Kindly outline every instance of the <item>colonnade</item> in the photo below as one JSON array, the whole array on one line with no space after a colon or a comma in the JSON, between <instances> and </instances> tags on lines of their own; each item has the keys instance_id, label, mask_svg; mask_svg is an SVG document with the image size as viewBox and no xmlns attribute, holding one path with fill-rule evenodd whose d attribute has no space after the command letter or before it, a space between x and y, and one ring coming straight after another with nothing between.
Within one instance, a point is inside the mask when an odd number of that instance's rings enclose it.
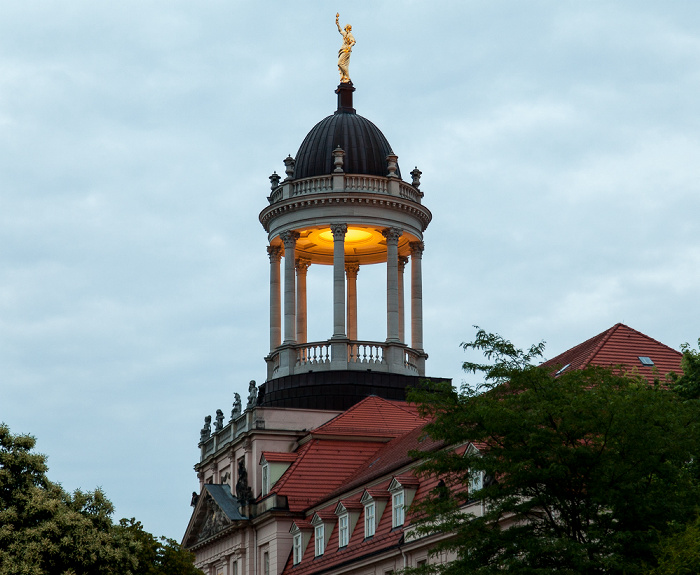
<instances>
[{"instance_id":1,"label":"colonnade","mask_svg":"<svg viewBox=\"0 0 700 575\"><path fill-rule=\"evenodd\" d=\"M306 278L310 261L296 256L296 243L300 234L294 231L285 231L279 235L284 245L284 282L281 284L280 271L282 252L281 246L268 246L270 264L270 348L271 352L281 345L307 344L307 313ZM345 236L347 232L347 224L331 224L333 239L333 328L331 340L357 340L357 278L360 266L358 262L345 260ZM398 244L403 231L393 226L382 231L387 247L387 332L386 343L405 344L404 299L404 270L409 258L398 255ZM424 248L423 242L410 242L411 275L410 279L411 325L411 349L423 352L422 285L422 255ZM281 307L282 288L284 292L284 311Z\"/></svg>"}]
</instances>

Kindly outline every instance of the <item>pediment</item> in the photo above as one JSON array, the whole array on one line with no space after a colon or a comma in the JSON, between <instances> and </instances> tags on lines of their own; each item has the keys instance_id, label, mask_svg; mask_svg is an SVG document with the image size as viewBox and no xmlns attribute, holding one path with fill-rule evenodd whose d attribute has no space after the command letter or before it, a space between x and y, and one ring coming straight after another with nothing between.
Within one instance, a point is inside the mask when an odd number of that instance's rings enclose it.
<instances>
[{"instance_id":1,"label":"pediment","mask_svg":"<svg viewBox=\"0 0 700 575\"><path fill-rule=\"evenodd\" d=\"M183 540L183 547L191 548L227 530L232 526L249 520L240 514L240 506L236 497L232 495L229 484L207 484L203 488L194 510Z\"/></svg>"}]
</instances>

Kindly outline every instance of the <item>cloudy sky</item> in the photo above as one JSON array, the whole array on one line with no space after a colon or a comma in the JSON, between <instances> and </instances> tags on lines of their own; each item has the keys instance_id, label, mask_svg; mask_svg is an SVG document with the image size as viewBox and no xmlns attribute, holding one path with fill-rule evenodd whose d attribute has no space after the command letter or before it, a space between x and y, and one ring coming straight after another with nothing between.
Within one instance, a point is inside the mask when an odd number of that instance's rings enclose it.
<instances>
[{"instance_id":1,"label":"cloudy sky","mask_svg":"<svg viewBox=\"0 0 700 575\"><path fill-rule=\"evenodd\" d=\"M474 323L525 346L546 339L549 358L621 321L675 348L699 338L698 299L700 288L700 4L694 2L452 1L261 2L228 0L3 1L0 19L0 417L15 431L36 435L40 451L49 455L50 477L69 489L102 487L116 506L116 517L138 517L149 531L180 539L188 523L202 418L220 408L228 413L235 390L245 396L249 379L264 381L268 340L268 267L266 235L257 219L269 192L269 174L285 170L281 160L295 152L309 128L336 108L337 58L341 40L333 19L351 23L357 41L350 66L356 109L383 129L406 175L416 165L423 171L424 200L435 216L425 235L424 273L425 337L429 374L462 380L460 343L472 337ZM384 269L363 268L359 276L360 338L384 339L381 290ZM330 267L309 270L310 340L331 336Z\"/></svg>"}]
</instances>

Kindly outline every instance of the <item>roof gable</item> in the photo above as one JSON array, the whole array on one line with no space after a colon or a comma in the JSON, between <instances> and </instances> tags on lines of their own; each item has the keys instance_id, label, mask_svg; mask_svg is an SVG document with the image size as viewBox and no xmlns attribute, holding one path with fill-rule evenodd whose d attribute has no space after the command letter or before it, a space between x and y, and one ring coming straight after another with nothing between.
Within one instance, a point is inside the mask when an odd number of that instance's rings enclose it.
<instances>
[{"instance_id":1,"label":"roof gable","mask_svg":"<svg viewBox=\"0 0 700 575\"><path fill-rule=\"evenodd\" d=\"M607 330L572 348L543 363L544 366L549 366L569 369L582 369L589 366L600 366L623 365L630 367L651 382L658 377L662 378L671 371L680 372L681 353L650 337L619 322ZM638 357L650 357L655 365L651 366L644 365Z\"/></svg>"},{"instance_id":2,"label":"roof gable","mask_svg":"<svg viewBox=\"0 0 700 575\"><path fill-rule=\"evenodd\" d=\"M183 547L191 548L226 531L231 526L240 521L247 521L246 517L240 514L240 506L236 497L232 495L230 488L227 484L205 484L195 507L183 540Z\"/></svg>"}]
</instances>

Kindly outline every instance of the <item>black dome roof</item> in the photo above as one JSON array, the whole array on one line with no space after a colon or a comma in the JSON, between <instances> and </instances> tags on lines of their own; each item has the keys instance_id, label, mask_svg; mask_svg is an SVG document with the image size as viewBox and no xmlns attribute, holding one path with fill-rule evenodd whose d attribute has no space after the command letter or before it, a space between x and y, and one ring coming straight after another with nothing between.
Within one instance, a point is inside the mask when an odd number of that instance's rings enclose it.
<instances>
[{"instance_id":1,"label":"black dome roof","mask_svg":"<svg viewBox=\"0 0 700 575\"><path fill-rule=\"evenodd\" d=\"M295 179L331 174L334 168L332 151L339 145L344 151L343 172L351 174L363 174L379 176L388 176L387 156L393 153L387 140L380 130L372 122L357 114L352 106L352 93L354 89L351 84L341 84L336 91L338 95L338 110L332 115L325 118L315 125L305 138L297 152L294 173ZM396 174L400 177L399 169Z\"/></svg>"}]
</instances>

